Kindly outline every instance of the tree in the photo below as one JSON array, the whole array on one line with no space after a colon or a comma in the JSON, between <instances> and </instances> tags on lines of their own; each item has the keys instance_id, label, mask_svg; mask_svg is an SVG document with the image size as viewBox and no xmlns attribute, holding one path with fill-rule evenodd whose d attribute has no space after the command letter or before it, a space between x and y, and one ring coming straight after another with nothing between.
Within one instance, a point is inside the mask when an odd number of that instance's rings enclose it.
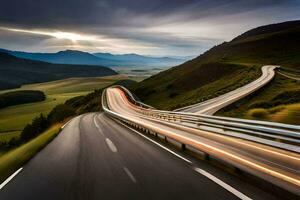
<instances>
[{"instance_id":1,"label":"tree","mask_svg":"<svg viewBox=\"0 0 300 200\"><path fill-rule=\"evenodd\" d=\"M76 114L74 109L70 106L63 104L59 104L61 105L58 105L51 111L47 117L48 123L50 124L54 124L54 123L63 121L64 119L68 117Z\"/></svg>"}]
</instances>

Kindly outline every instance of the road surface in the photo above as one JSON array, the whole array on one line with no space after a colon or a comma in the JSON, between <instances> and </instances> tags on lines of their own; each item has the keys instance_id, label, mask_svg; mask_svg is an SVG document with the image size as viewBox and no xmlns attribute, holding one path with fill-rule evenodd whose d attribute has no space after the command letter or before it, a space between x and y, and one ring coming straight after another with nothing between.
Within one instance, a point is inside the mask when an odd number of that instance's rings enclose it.
<instances>
[{"instance_id":1,"label":"road surface","mask_svg":"<svg viewBox=\"0 0 300 200\"><path fill-rule=\"evenodd\" d=\"M268 199L276 199L276 196L267 193L258 187L251 185L237 177L228 174L204 162L185 156L191 162L187 162L144 137L112 120L102 113L90 113L73 119L53 141L24 166L22 171L0 190L0 200L27 200L42 199L46 200L61 199L144 199L237 199L241 198ZM223 185L222 181L230 185Z\"/></svg>"},{"instance_id":2,"label":"road surface","mask_svg":"<svg viewBox=\"0 0 300 200\"><path fill-rule=\"evenodd\" d=\"M225 94L201 103L196 104L175 110L176 111L187 112L201 114L213 115L214 113L232 103L252 93L265 85L273 79L275 75L275 73L274 69L278 67L279 66L268 65L262 67L262 73L261 77L254 81L244 86Z\"/></svg>"},{"instance_id":3,"label":"road surface","mask_svg":"<svg viewBox=\"0 0 300 200\"><path fill-rule=\"evenodd\" d=\"M300 181L300 172L299 168L300 164L300 154L276 148L254 142L244 140L207 131L191 128L174 123L152 118L146 115L142 114L144 111L140 112L141 108L130 103L122 90L118 88L108 88L106 92L108 107L114 112L123 117L123 118L148 129L166 136L175 140L206 152L213 156L232 164L242 169L265 179L282 187L287 188L299 193Z\"/></svg>"}]
</instances>

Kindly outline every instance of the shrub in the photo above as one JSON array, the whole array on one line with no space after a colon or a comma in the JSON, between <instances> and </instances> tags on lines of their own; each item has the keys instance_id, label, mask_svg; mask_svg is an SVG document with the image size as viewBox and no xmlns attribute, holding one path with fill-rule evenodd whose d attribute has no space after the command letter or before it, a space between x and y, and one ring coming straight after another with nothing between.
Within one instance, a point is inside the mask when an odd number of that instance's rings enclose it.
<instances>
[{"instance_id":1,"label":"shrub","mask_svg":"<svg viewBox=\"0 0 300 200\"><path fill-rule=\"evenodd\" d=\"M271 108L270 107L269 112L270 114L274 114L281 111L285 109L285 106L279 106Z\"/></svg>"},{"instance_id":2,"label":"shrub","mask_svg":"<svg viewBox=\"0 0 300 200\"><path fill-rule=\"evenodd\" d=\"M272 101L279 102L282 104L290 104L300 102L300 90L293 90L289 91L283 92L279 94L272 99Z\"/></svg>"},{"instance_id":3,"label":"shrub","mask_svg":"<svg viewBox=\"0 0 300 200\"><path fill-rule=\"evenodd\" d=\"M52 110L47 117L47 120L49 124L53 124L54 123L63 121L64 119L68 117L76 114L74 108L65 104L60 104L53 108Z\"/></svg>"},{"instance_id":4,"label":"shrub","mask_svg":"<svg viewBox=\"0 0 300 200\"><path fill-rule=\"evenodd\" d=\"M254 102L253 104L249 105L248 109L249 107L250 109L253 108L268 108L272 107L272 103L268 102L260 101L262 102Z\"/></svg>"},{"instance_id":5,"label":"shrub","mask_svg":"<svg viewBox=\"0 0 300 200\"><path fill-rule=\"evenodd\" d=\"M11 147L18 145L20 142L16 137L14 137L10 139L8 143L8 146Z\"/></svg>"},{"instance_id":6,"label":"shrub","mask_svg":"<svg viewBox=\"0 0 300 200\"><path fill-rule=\"evenodd\" d=\"M173 86L173 84L168 84L166 87L166 89L171 89Z\"/></svg>"},{"instance_id":7,"label":"shrub","mask_svg":"<svg viewBox=\"0 0 300 200\"><path fill-rule=\"evenodd\" d=\"M178 95L178 93L174 92L173 92L169 94L169 97L172 98Z\"/></svg>"},{"instance_id":8,"label":"shrub","mask_svg":"<svg viewBox=\"0 0 300 200\"><path fill-rule=\"evenodd\" d=\"M249 111L248 110L248 115L252 118L263 119L267 119L269 114L267 110L266 109L258 108L257 109L253 109Z\"/></svg>"},{"instance_id":9,"label":"shrub","mask_svg":"<svg viewBox=\"0 0 300 200\"><path fill-rule=\"evenodd\" d=\"M21 141L27 141L35 137L41 133L48 128L49 124L46 117L42 114L38 117L34 118L31 124L26 125L22 132L21 133Z\"/></svg>"}]
</instances>

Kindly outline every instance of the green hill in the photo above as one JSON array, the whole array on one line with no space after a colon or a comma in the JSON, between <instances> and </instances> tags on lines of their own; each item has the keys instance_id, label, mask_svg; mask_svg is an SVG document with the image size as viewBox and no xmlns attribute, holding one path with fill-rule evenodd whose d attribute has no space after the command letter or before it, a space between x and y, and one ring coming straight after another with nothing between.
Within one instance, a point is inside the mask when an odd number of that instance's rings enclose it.
<instances>
[{"instance_id":1,"label":"green hill","mask_svg":"<svg viewBox=\"0 0 300 200\"><path fill-rule=\"evenodd\" d=\"M198 57L183 64L162 72L143 81L131 87L135 94L143 101L158 108L169 110L203 101L210 98L220 95L243 85L259 77L260 73L260 69L262 65L272 64L281 65L281 72L287 71L293 73L299 73L300 67L300 21L287 22L259 27L251 30L233 39L233 40L214 47ZM292 80L277 74L272 87L276 87L279 83L281 86L281 91L272 90L272 95L266 95L271 98L286 90L296 89L299 81ZM231 116L236 115L232 112Z\"/></svg>"},{"instance_id":2,"label":"green hill","mask_svg":"<svg viewBox=\"0 0 300 200\"><path fill-rule=\"evenodd\" d=\"M9 54L0 52L0 90L3 89L14 88L19 87L24 84L45 82L73 77L97 77L113 75L118 74L111 69L105 67L97 66L79 65L57 64L52 64L44 62L36 61L25 59L18 58Z\"/></svg>"},{"instance_id":3,"label":"green hill","mask_svg":"<svg viewBox=\"0 0 300 200\"><path fill-rule=\"evenodd\" d=\"M262 65L265 64L275 64L283 66L300 70L300 59L299 54L300 48L299 43L300 45L300 21L290 21L292 22L287 22L259 27L251 30L233 39L233 40L214 47L196 59L202 62L228 62L258 64Z\"/></svg>"}]
</instances>

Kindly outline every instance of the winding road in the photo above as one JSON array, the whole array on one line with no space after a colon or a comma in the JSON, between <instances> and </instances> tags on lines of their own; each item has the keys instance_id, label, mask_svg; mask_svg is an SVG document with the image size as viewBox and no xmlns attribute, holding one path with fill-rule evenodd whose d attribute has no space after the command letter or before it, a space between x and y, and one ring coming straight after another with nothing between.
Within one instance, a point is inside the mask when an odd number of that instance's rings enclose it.
<instances>
[{"instance_id":1,"label":"winding road","mask_svg":"<svg viewBox=\"0 0 300 200\"><path fill-rule=\"evenodd\" d=\"M184 152L170 146L160 140L156 140L154 136L140 132L132 128L107 114L107 113L90 113L76 117L67 124L56 138L23 167L7 184L0 189L0 200L65 199L246 199L283 199L284 197L266 191L258 185L250 183L241 177L227 172L203 160L195 159ZM249 141L220 135L212 132L198 130L173 123L150 118L140 112L141 108L131 103L122 90L116 87L110 87L105 92L106 102L109 112L161 134L175 140L181 140L192 147L203 150L213 156L239 166L242 169L267 179L271 182L281 184L294 190L300 187L299 177L300 155L298 154ZM273 67L267 67L267 77L271 76ZM241 93L235 95L240 97Z\"/></svg>"},{"instance_id":2,"label":"winding road","mask_svg":"<svg viewBox=\"0 0 300 200\"><path fill-rule=\"evenodd\" d=\"M274 70L280 66L267 65L262 67L261 72L262 70L262 74L261 77L250 83L237 89L209 100L196 104L178 109L174 110L176 111L187 112L201 114L213 115L214 113L228 105L250 94L264 86L273 79L275 75L275 71Z\"/></svg>"},{"instance_id":3,"label":"winding road","mask_svg":"<svg viewBox=\"0 0 300 200\"><path fill-rule=\"evenodd\" d=\"M0 192L0 200L67 199L251 199L277 199L276 196L267 193L258 187L251 185L244 181L202 161L196 160L166 147L113 120L102 113L91 113L74 118L53 141L24 166L23 170L8 183Z\"/></svg>"}]
</instances>

